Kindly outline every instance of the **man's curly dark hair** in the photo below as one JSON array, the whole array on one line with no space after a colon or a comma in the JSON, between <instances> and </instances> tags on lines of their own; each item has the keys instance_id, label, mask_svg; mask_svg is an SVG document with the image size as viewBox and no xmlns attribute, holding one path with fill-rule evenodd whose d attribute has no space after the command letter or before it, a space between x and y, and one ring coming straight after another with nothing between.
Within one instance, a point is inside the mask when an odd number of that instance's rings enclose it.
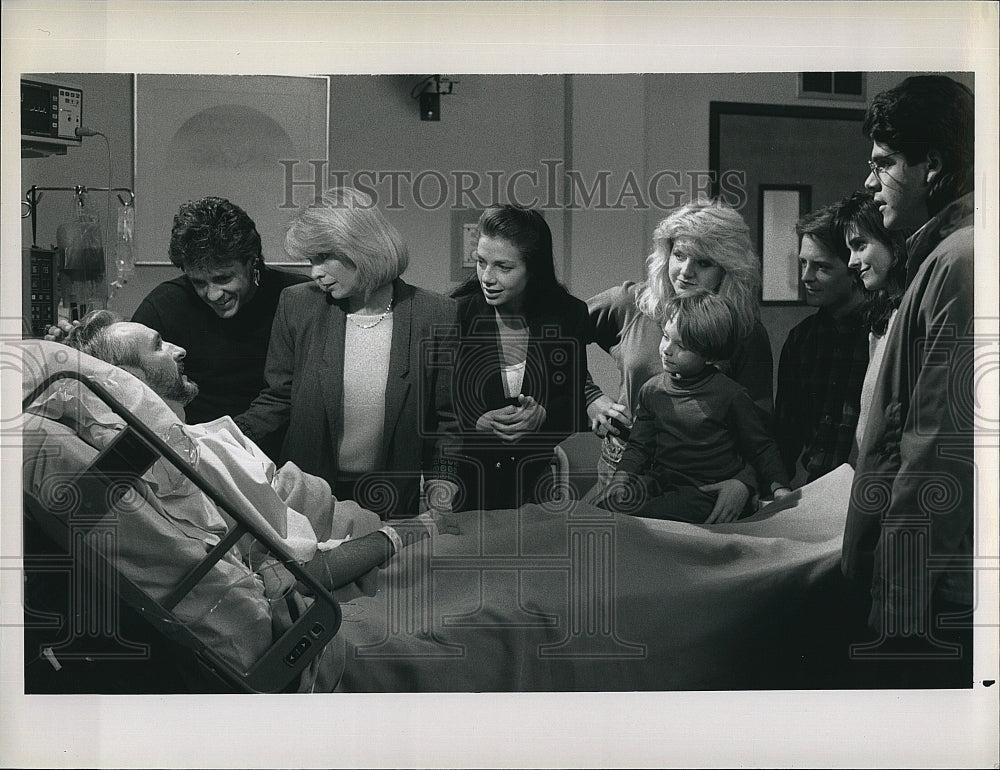
<instances>
[{"instance_id":1,"label":"man's curly dark hair","mask_svg":"<svg viewBox=\"0 0 1000 770\"><path fill-rule=\"evenodd\" d=\"M928 211L932 217L948 204L973 190L975 109L973 92L967 87L944 75L921 75L907 78L895 87L877 95L870 104L863 125L864 134L870 139L902 154L909 164L926 160L928 152L934 150L941 154L943 170L928 192Z\"/></svg>"},{"instance_id":2,"label":"man's curly dark hair","mask_svg":"<svg viewBox=\"0 0 1000 770\"><path fill-rule=\"evenodd\" d=\"M206 268L214 263L234 261L249 265L263 262L260 236L252 219L238 206L225 199L209 196L199 200L185 202L174 217L169 247L169 256L172 263L183 270Z\"/></svg>"}]
</instances>

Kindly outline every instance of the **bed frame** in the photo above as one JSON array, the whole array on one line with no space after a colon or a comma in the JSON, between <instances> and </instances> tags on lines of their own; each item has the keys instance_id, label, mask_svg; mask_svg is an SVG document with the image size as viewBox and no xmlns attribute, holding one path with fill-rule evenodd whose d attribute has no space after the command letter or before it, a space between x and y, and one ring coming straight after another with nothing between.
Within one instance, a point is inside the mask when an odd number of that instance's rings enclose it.
<instances>
[{"instance_id":1,"label":"bed frame","mask_svg":"<svg viewBox=\"0 0 1000 770\"><path fill-rule=\"evenodd\" d=\"M124 420L125 427L72 482L78 492L65 512L55 516L34 494L24 493L25 541L25 568L31 581L32 567L51 559L51 554L31 553L39 541L29 535L39 529L64 557L75 552L79 557L81 548L70 542L71 523L76 534L102 522L124 495L134 491L146 499L151 494L141 476L159 459L163 457L237 523L173 589L167 597L157 602L93 547L87 551L82 568L96 581L173 645L181 647L182 657L195 658L206 680L194 686L201 691L273 692L294 690L303 671L335 636L341 624L341 610L335 597L293 559L280 542L245 519L224 500L187 461L122 406L99 382L75 372L62 372L45 379L21 404L26 413L33 401L57 381L66 378L78 380ZM239 540L249 533L285 566L314 599L305 612L297 616L294 604L288 602L293 623L248 670L238 670L200 640L172 611ZM26 627L31 625L26 611ZM88 542L77 536L75 542Z\"/></svg>"}]
</instances>

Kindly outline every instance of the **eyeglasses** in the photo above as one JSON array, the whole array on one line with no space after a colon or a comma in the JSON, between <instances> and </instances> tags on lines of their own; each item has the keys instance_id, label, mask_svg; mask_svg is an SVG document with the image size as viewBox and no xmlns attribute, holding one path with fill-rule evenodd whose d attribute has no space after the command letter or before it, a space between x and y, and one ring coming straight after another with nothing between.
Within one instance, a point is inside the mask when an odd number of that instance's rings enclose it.
<instances>
[{"instance_id":1,"label":"eyeglasses","mask_svg":"<svg viewBox=\"0 0 1000 770\"><path fill-rule=\"evenodd\" d=\"M867 165L871 173L875 175L880 182L882 181L882 174L886 172L889 166L885 162L887 159L900 154L899 152L894 152L874 160L868 160Z\"/></svg>"}]
</instances>

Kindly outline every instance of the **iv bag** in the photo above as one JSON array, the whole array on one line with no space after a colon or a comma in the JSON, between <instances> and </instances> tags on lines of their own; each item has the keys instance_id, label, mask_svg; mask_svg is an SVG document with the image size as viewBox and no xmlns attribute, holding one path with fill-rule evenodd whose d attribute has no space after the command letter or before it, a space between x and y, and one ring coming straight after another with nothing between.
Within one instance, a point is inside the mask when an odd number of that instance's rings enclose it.
<instances>
[{"instance_id":1,"label":"iv bag","mask_svg":"<svg viewBox=\"0 0 1000 770\"><path fill-rule=\"evenodd\" d=\"M86 192L79 192L76 199L76 210L74 219L58 227L56 236L59 265L59 288L60 298L64 306L70 309L72 319L81 316L89 310L106 305L107 296L106 279L106 265L100 221L96 213L88 207Z\"/></svg>"},{"instance_id":2,"label":"iv bag","mask_svg":"<svg viewBox=\"0 0 1000 770\"><path fill-rule=\"evenodd\" d=\"M118 209L118 217L115 260L116 270L115 280L110 284L113 290L123 288L133 276L135 267L135 261L133 241L134 227L134 209L132 205L127 204Z\"/></svg>"}]
</instances>

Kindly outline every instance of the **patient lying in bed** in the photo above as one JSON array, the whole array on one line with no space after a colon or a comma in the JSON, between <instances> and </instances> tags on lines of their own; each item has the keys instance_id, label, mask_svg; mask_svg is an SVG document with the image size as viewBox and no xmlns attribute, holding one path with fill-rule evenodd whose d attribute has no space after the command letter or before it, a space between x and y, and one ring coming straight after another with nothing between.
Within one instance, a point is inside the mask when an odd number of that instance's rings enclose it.
<instances>
[{"instance_id":1,"label":"patient lying in bed","mask_svg":"<svg viewBox=\"0 0 1000 770\"><path fill-rule=\"evenodd\" d=\"M182 426L165 412L155 396L143 403L142 420L155 419L163 423L163 436L189 446L192 441L206 456L203 471L218 488L229 491L239 508L252 516L259 514L280 533L298 561L312 564L317 553L328 554L345 537L359 537L379 531L397 547L399 541L393 528L382 527L377 516L351 501L335 501L326 483L288 463L280 471L258 447L244 435L228 416L201 425ZM65 344L88 355L121 368L147 385L180 421L184 418L183 408L198 394L198 386L184 375L184 349L160 337L157 332L141 324L123 321L111 311L99 310L86 315L66 336ZM332 556L314 564L330 587L337 587L337 577L330 572L336 560ZM387 545L380 536L370 539L370 548L384 549ZM360 548L354 543L349 551L359 552ZM334 521L340 533L334 535Z\"/></svg>"},{"instance_id":2,"label":"patient lying in bed","mask_svg":"<svg viewBox=\"0 0 1000 770\"><path fill-rule=\"evenodd\" d=\"M348 585L366 565L383 563L403 545L398 533L352 501L336 501L327 483L289 463L279 469L226 417L203 425L185 426L176 412L196 388L186 378L168 343L160 342L152 331L135 324L120 324L108 313L103 331L138 376L56 342L30 341L18 344L24 365L23 392L27 395L48 376L68 369L94 378L203 475L227 503L275 539L324 586L337 590L342 600L373 590L375 569ZM232 525L227 516L183 474L161 458L142 476L151 494L141 504L134 500L120 504L114 534L119 570L155 599L161 599ZM290 573L248 535L174 611L196 634L236 666L245 669L267 648L273 636L289 623L286 597L305 604ZM76 380L60 380L36 397L25 416L25 491L35 495L47 508L58 510L61 496L73 493L65 484L89 464L125 424L98 398ZM334 654L302 681L304 686L332 687L342 667L342 656ZM101 340L102 332L84 323L87 343ZM88 348L108 355L107 346L84 344Z\"/></svg>"},{"instance_id":3,"label":"patient lying in bed","mask_svg":"<svg viewBox=\"0 0 1000 770\"><path fill-rule=\"evenodd\" d=\"M771 645L793 629L793 611L815 583L837 568L852 474L846 466L746 520L712 527L621 516L576 501L524 506L516 512L471 511L456 517L462 534L430 537L408 545L378 575L378 593L359 595L344 606L342 631L300 681L300 690L405 691L720 689L762 685L761 664L781 653ZM55 343L21 342L25 394L56 370L76 368L106 384L123 404L209 476L215 489L248 516L255 516L302 561L325 560L372 535L385 541L378 519L348 502L334 500L323 482L288 464L279 470L226 419L201 426L186 426L146 384L119 369ZM217 508L166 467L154 466L145 477L154 499L120 515L116 542L120 571L157 599L169 590L227 527ZM182 600L174 612L218 652L242 666L258 658L282 622L278 616L286 586L269 563L255 563L253 545L242 543L213 572L214 583ZM58 497L51 486L68 463L84 468L118 427L118 418L100 410L67 384L45 392L25 418L25 489L44 499ZM165 364L159 372L176 384L182 372ZM47 447L60 431L77 442ZM36 431L43 418L56 430ZM322 551L350 535L350 541Z\"/></svg>"}]
</instances>

